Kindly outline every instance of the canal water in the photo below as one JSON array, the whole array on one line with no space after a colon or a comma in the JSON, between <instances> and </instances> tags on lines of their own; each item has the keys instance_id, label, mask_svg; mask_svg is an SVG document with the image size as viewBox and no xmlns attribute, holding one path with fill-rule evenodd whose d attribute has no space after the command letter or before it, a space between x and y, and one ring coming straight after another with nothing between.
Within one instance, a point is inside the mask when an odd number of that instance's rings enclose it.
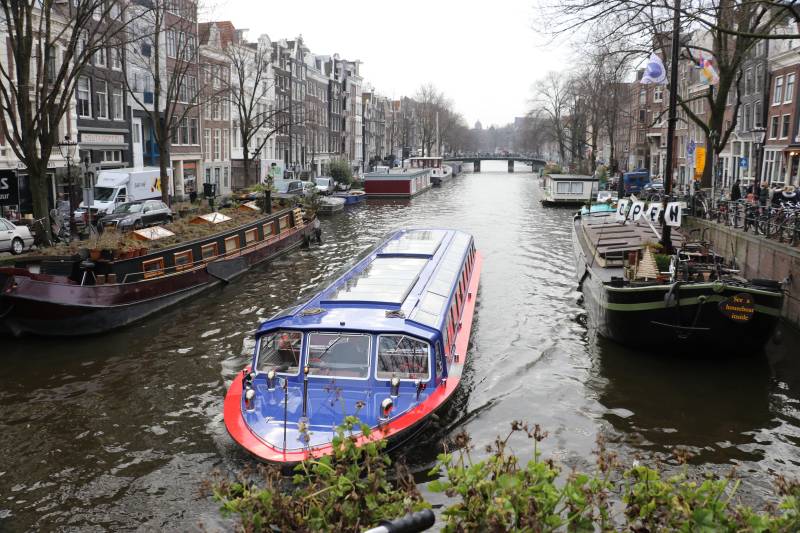
<instances>
[{"instance_id":1,"label":"canal water","mask_svg":"<svg viewBox=\"0 0 800 533\"><path fill-rule=\"evenodd\" d=\"M588 329L575 282L570 233L571 210L542 208L537 200L537 179L522 166L509 175L504 164L484 163L482 173L465 175L409 201L372 201L322 221L324 245L286 256L177 309L115 333L86 339L0 339L0 530L218 530L232 525L218 516L216 504L199 490L215 469L232 473L254 462L228 438L221 415L227 385L249 359L254 328L271 313L294 302L390 229L414 225L452 227L471 232L485 258L473 335L464 385L453 405L426 437L403 454L422 479L433 461L440 442L466 428L479 451L516 418L539 424L550 433L544 453L572 466L590 468L598 435L625 461L667 459L676 446L692 452L691 469L726 473L733 465L744 479L741 492L753 504L768 501L773 474L800 477L800 336L785 330L782 345L769 344L766 353L733 360L696 353L681 353L668 357L630 351L598 338ZM516 452L530 454L527 442L513 441Z\"/></svg>"}]
</instances>

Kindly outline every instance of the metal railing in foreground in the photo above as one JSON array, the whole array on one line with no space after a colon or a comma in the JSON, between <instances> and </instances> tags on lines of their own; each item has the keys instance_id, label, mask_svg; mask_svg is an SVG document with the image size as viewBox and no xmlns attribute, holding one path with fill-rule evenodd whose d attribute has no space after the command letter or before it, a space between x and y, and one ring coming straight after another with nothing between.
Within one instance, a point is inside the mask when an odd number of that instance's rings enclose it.
<instances>
[{"instance_id":1,"label":"metal railing in foreground","mask_svg":"<svg viewBox=\"0 0 800 533\"><path fill-rule=\"evenodd\" d=\"M793 246L800 245L800 202L785 202L778 206L763 206L742 200L734 201L725 200L712 202L701 194L697 194L688 203L690 213L695 217L713 221L731 228L759 235Z\"/></svg>"}]
</instances>

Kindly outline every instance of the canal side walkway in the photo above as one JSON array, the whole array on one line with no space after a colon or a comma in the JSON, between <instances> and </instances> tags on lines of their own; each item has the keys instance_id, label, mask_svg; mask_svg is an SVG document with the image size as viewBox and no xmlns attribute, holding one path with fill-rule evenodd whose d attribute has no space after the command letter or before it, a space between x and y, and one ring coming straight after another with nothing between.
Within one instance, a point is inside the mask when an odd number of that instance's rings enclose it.
<instances>
[{"instance_id":1,"label":"canal side walkway","mask_svg":"<svg viewBox=\"0 0 800 533\"><path fill-rule=\"evenodd\" d=\"M686 218L686 227L690 230L695 229L699 230L703 238L713 243L716 250L727 257L735 257L743 276L750 279L756 278L769 279L785 282L786 295L782 315L793 326L800 329L800 249L787 244L716 222L690 216Z\"/></svg>"}]
</instances>

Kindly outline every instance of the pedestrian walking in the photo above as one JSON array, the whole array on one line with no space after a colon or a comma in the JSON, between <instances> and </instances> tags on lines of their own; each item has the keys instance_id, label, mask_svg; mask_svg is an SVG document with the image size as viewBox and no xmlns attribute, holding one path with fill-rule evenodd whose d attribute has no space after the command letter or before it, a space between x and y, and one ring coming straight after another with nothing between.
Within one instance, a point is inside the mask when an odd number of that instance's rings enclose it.
<instances>
[{"instance_id":1,"label":"pedestrian walking","mask_svg":"<svg viewBox=\"0 0 800 533\"><path fill-rule=\"evenodd\" d=\"M730 199L732 201L737 201L741 199L741 191L739 179L736 179L732 186L731 190Z\"/></svg>"},{"instance_id":2,"label":"pedestrian walking","mask_svg":"<svg viewBox=\"0 0 800 533\"><path fill-rule=\"evenodd\" d=\"M762 208L766 206L769 199L769 189L767 183L762 183L758 198L759 198L759 204Z\"/></svg>"}]
</instances>

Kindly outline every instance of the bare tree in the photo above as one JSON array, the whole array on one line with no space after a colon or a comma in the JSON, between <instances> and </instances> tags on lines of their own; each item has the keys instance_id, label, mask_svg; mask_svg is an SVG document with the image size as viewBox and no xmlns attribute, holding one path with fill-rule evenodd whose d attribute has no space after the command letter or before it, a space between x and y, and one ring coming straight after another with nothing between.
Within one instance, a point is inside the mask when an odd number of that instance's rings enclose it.
<instances>
[{"instance_id":1,"label":"bare tree","mask_svg":"<svg viewBox=\"0 0 800 533\"><path fill-rule=\"evenodd\" d=\"M683 42L682 58L694 61L703 53L711 56L719 77L718 83L698 95L679 90L678 101L685 114L705 135L706 144L713 149L707 151L702 184L708 186L711 181L711 159L722 151L735 128L739 102L738 97L733 104L733 120L726 124L725 117L730 95L740 93L736 89L740 80L740 67L750 51L758 41L765 39L781 39L797 37L796 32L773 32L788 19L798 20L795 2L780 2L721 0L701 0L685 3L680 12L684 33L691 36ZM550 21L555 35L575 34L577 29L590 33L596 43L611 44L623 34L631 43L631 48L643 52L655 48L668 58L669 40L661 38L668 30L668 24L674 12L674 6L661 0L563 0L550 6ZM699 100L709 112L700 114L693 111L691 103Z\"/></svg>"},{"instance_id":2,"label":"bare tree","mask_svg":"<svg viewBox=\"0 0 800 533\"><path fill-rule=\"evenodd\" d=\"M0 62L0 105L2 112L0 127L14 154L26 168L29 176L35 217L49 221L47 171L53 150L70 128L65 119L74 102L76 82L81 71L97 51L103 51L116 39L120 38L130 17L121 3L98 0L75 0L68 2L49 0L2 0L0 17L6 46L6 56ZM49 241L50 237L50 223L42 225Z\"/></svg>"},{"instance_id":3,"label":"bare tree","mask_svg":"<svg viewBox=\"0 0 800 533\"><path fill-rule=\"evenodd\" d=\"M417 118L422 137L422 142L423 156L427 155L430 156L436 140L437 115L442 111L445 99L443 94L432 84L428 83L420 87L414 98L417 106Z\"/></svg>"},{"instance_id":4,"label":"bare tree","mask_svg":"<svg viewBox=\"0 0 800 533\"><path fill-rule=\"evenodd\" d=\"M561 164L567 163L567 151L569 146L570 138L567 126L567 119L570 113L571 95L571 81L567 76L556 72L549 72L544 79L536 87L534 104L536 109L546 121L547 128L553 141L557 144Z\"/></svg>"},{"instance_id":5,"label":"bare tree","mask_svg":"<svg viewBox=\"0 0 800 533\"><path fill-rule=\"evenodd\" d=\"M211 91L201 86L198 59L199 49L196 33L196 5L189 3L180 4L185 11L176 13L175 2L168 0L148 0L148 8L140 7L137 2L135 9L147 10L138 14L137 22L129 27L134 38L128 49L128 60L125 64L125 84L132 99L148 116L155 140L159 150L159 165L162 179L167 178L170 161L170 154L176 135L183 135L190 117L197 114L197 110L204 98L215 98L225 94L229 80L215 79L207 74L203 78L213 86ZM162 201L170 203L169 187L161 184ZM199 136L199 131L188 131L188 135Z\"/></svg>"},{"instance_id":6,"label":"bare tree","mask_svg":"<svg viewBox=\"0 0 800 533\"><path fill-rule=\"evenodd\" d=\"M275 79L271 72L271 56L272 52L270 43L263 38L256 43L232 43L226 49L226 54L231 63L232 75L230 91L230 100L234 109L242 145L245 183L249 182L252 153L260 153L271 137L289 125L282 118L292 119L292 113L276 104L271 95L275 86Z\"/></svg>"}]
</instances>

